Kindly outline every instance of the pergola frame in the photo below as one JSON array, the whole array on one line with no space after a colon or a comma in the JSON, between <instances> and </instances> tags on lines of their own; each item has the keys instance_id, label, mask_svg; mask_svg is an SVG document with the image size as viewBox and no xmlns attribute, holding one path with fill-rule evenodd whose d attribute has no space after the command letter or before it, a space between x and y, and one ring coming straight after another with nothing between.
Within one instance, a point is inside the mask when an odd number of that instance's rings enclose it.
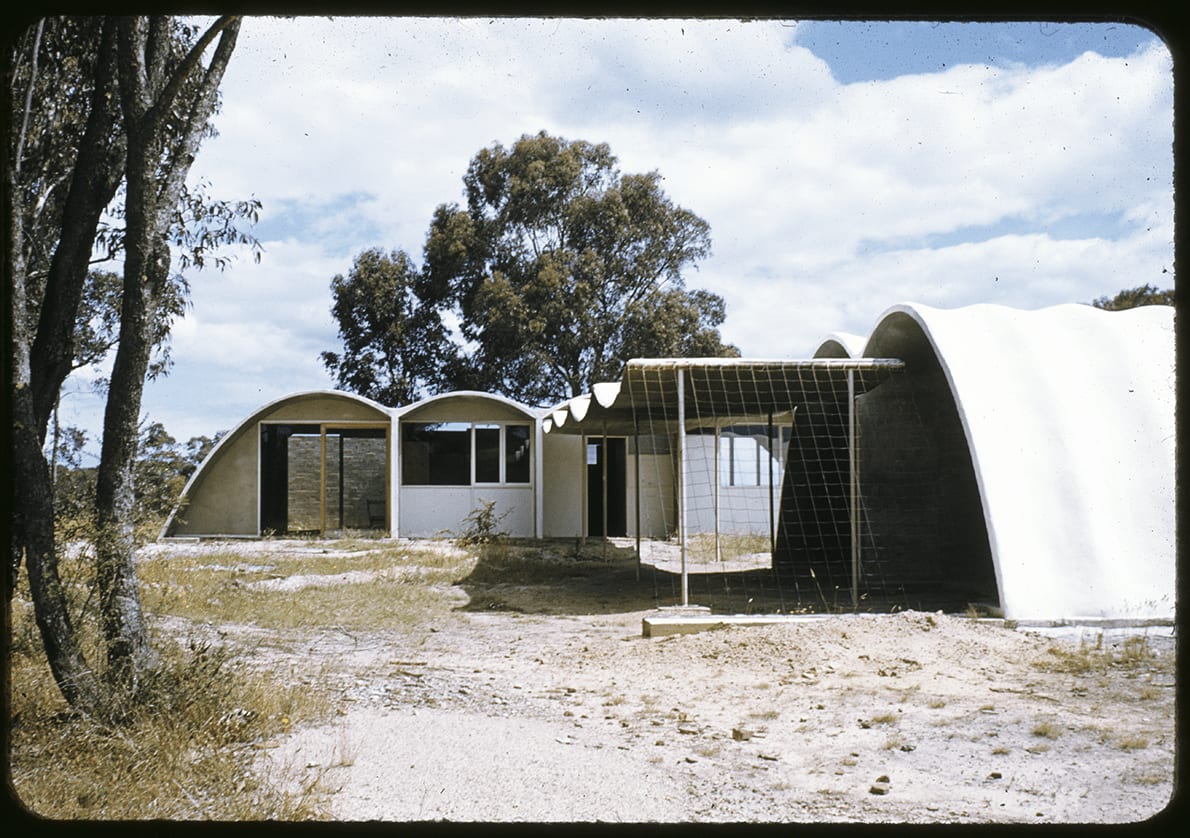
<instances>
[{"instance_id":1,"label":"pergola frame","mask_svg":"<svg viewBox=\"0 0 1190 838\"><path fill-rule=\"evenodd\" d=\"M713 428L715 445L713 503L715 555L720 550L719 467L720 430L726 426L763 422L767 429L770 453L768 482L771 554L776 552L775 484L772 461L774 416L793 418L800 404L827 399L847 399L848 486L851 553L851 593L853 605L858 603L861 568L859 553L859 466L855 399L905 367L902 360L884 358L781 360L724 358L634 359L627 363L621 381L595 384L591 393L566 401L547 415L542 424L546 433L591 434L596 428L604 439L611 432L635 437L636 548L639 574L641 551L639 439L642 413L652 430L675 434L677 441L676 488L682 607L689 606L687 523L687 433L690 427ZM602 476L605 498L607 474L605 466Z\"/></svg>"}]
</instances>

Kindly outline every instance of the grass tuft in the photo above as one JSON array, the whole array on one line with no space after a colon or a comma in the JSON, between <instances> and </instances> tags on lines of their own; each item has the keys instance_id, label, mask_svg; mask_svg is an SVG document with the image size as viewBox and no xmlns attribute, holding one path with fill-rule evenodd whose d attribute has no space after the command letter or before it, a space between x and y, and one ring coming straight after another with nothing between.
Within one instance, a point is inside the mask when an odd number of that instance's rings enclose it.
<instances>
[{"instance_id":1,"label":"grass tuft","mask_svg":"<svg viewBox=\"0 0 1190 838\"><path fill-rule=\"evenodd\" d=\"M253 766L256 747L295 721L323 718L330 703L316 690L278 688L284 681L277 673L251 671L222 650L197 643L162 649L163 665L146 686L144 696L120 724L107 724L69 711L59 694L45 663L23 654L13 656L11 674L14 686L11 727L11 782L18 798L32 813L51 819L304 820L322 816L320 798L311 791L294 794L256 774Z\"/></svg>"},{"instance_id":2,"label":"grass tuft","mask_svg":"<svg viewBox=\"0 0 1190 838\"><path fill-rule=\"evenodd\" d=\"M1053 740L1057 739L1061 734L1061 728L1050 720L1046 720L1035 723L1030 732L1036 736Z\"/></svg>"}]
</instances>

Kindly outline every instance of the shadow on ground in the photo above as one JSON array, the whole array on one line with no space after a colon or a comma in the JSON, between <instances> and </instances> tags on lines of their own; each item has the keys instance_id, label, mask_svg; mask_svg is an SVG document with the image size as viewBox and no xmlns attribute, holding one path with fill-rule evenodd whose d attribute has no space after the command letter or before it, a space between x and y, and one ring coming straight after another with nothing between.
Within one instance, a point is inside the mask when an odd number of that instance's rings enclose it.
<instances>
[{"instance_id":1,"label":"shadow on ground","mask_svg":"<svg viewBox=\"0 0 1190 838\"><path fill-rule=\"evenodd\" d=\"M567 615L611 614L646 611L683 604L681 575L638 564L634 547L597 539L538 542L507 540L478 547L479 559L471 573L459 583L470 599L464 611L506 611L530 614ZM685 601L721 614L885 612L911 609L962 612L969 606L966 598L932 592L895 592L881 596L863 595L858 605L852 604L850 590L826 590L769 569L743 572L690 574Z\"/></svg>"}]
</instances>

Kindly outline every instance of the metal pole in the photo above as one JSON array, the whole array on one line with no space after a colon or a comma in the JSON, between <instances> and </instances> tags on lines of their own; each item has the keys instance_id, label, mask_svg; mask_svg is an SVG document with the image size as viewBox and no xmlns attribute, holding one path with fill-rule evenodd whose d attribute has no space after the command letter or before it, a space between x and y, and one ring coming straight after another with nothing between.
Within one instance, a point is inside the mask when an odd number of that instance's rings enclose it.
<instances>
[{"instance_id":1,"label":"metal pole","mask_svg":"<svg viewBox=\"0 0 1190 838\"><path fill-rule=\"evenodd\" d=\"M587 436L583 433L580 437L580 460L581 464L580 473L583 477L580 481L581 490L580 511L580 537L585 545L588 537L591 523L589 519L589 501L588 497L589 491L589 467L587 459L587 451L589 443Z\"/></svg>"},{"instance_id":2,"label":"metal pole","mask_svg":"<svg viewBox=\"0 0 1190 838\"><path fill-rule=\"evenodd\" d=\"M682 603L684 607L689 604L688 593L686 518L686 491L687 487L686 466L685 394L684 389L684 371L679 365L676 369L677 377L677 405L678 421L677 425L679 470L679 483L678 506Z\"/></svg>"},{"instance_id":3,"label":"metal pole","mask_svg":"<svg viewBox=\"0 0 1190 838\"><path fill-rule=\"evenodd\" d=\"M319 533L320 537L324 537L326 533L326 426L320 426L320 475L319 498L320 503L319 520Z\"/></svg>"},{"instance_id":4,"label":"metal pole","mask_svg":"<svg viewBox=\"0 0 1190 838\"><path fill-rule=\"evenodd\" d=\"M639 426L634 417L634 459L635 481L635 524L636 546L636 581L640 581L641 553L641 492L640 457Z\"/></svg>"},{"instance_id":5,"label":"metal pole","mask_svg":"<svg viewBox=\"0 0 1190 838\"><path fill-rule=\"evenodd\" d=\"M606 428L606 421L602 425L601 460L601 500L603 545L602 550L603 560L607 559L608 521L608 459L609 455Z\"/></svg>"},{"instance_id":6,"label":"metal pole","mask_svg":"<svg viewBox=\"0 0 1190 838\"><path fill-rule=\"evenodd\" d=\"M858 536L858 493L856 443L855 390L854 370L848 370L848 427L850 503L849 514L850 518L852 595L853 606L858 606L858 579L859 569Z\"/></svg>"},{"instance_id":7,"label":"metal pole","mask_svg":"<svg viewBox=\"0 0 1190 838\"><path fill-rule=\"evenodd\" d=\"M774 449L773 436L773 416L771 410L767 417L767 433L769 445L768 454L768 474L770 533L770 563L775 556L775 508L773 482L773 453Z\"/></svg>"},{"instance_id":8,"label":"metal pole","mask_svg":"<svg viewBox=\"0 0 1190 838\"><path fill-rule=\"evenodd\" d=\"M714 428L713 508L714 516L714 540L715 562L722 562L720 531L720 459L721 431L717 422Z\"/></svg>"}]
</instances>

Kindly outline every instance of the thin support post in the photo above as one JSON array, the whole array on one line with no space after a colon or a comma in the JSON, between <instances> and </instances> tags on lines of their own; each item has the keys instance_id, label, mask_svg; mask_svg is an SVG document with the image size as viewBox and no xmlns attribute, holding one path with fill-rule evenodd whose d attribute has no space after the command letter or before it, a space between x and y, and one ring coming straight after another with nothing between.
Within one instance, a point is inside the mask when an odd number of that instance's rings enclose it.
<instances>
[{"instance_id":1,"label":"thin support post","mask_svg":"<svg viewBox=\"0 0 1190 838\"><path fill-rule=\"evenodd\" d=\"M716 562L722 562L720 531L720 461L721 429L717 422L714 428L714 458L713 495L714 530L714 553Z\"/></svg>"},{"instance_id":2,"label":"thin support post","mask_svg":"<svg viewBox=\"0 0 1190 838\"><path fill-rule=\"evenodd\" d=\"M607 557L608 523L608 459L609 455L606 428L606 421L602 426L601 457L601 495L602 535L603 539L602 554L604 561Z\"/></svg>"},{"instance_id":3,"label":"thin support post","mask_svg":"<svg viewBox=\"0 0 1190 838\"><path fill-rule=\"evenodd\" d=\"M688 588L686 514L686 492L687 488L686 465L685 395L684 386L684 371L679 365L676 369L677 377L677 430L679 467L678 522L680 554L682 606L688 606L689 602Z\"/></svg>"},{"instance_id":4,"label":"thin support post","mask_svg":"<svg viewBox=\"0 0 1190 838\"><path fill-rule=\"evenodd\" d=\"M579 473L583 476L580 482L581 489L580 514L580 531L579 535L585 546L591 525L589 511L589 471L588 454L589 438L584 434L579 437L580 443L579 449L581 466Z\"/></svg>"},{"instance_id":5,"label":"thin support post","mask_svg":"<svg viewBox=\"0 0 1190 838\"><path fill-rule=\"evenodd\" d=\"M858 607L859 550L858 527L858 495L855 406L855 385L854 370L848 370L848 436L850 501L849 508L851 551L851 575L852 579L851 590L853 606Z\"/></svg>"},{"instance_id":6,"label":"thin support post","mask_svg":"<svg viewBox=\"0 0 1190 838\"><path fill-rule=\"evenodd\" d=\"M639 426L634 417L634 457L635 491L634 495L635 505L635 529L636 551L636 581L640 582L641 554L641 492L640 457Z\"/></svg>"},{"instance_id":7,"label":"thin support post","mask_svg":"<svg viewBox=\"0 0 1190 838\"><path fill-rule=\"evenodd\" d=\"M327 474L326 463L326 429L324 425L320 429L320 455L319 508L319 536L325 536L326 532L326 478Z\"/></svg>"},{"instance_id":8,"label":"thin support post","mask_svg":"<svg viewBox=\"0 0 1190 838\"><path fill-rule=\"evenodd\" d=\"M775 504L773 482L773 455L774 451L773 434L773 415L770 410L767 417L768 457L769 518L770 528L770 564L774 558L776 550Z\"/></svg>"}]
</instances>

